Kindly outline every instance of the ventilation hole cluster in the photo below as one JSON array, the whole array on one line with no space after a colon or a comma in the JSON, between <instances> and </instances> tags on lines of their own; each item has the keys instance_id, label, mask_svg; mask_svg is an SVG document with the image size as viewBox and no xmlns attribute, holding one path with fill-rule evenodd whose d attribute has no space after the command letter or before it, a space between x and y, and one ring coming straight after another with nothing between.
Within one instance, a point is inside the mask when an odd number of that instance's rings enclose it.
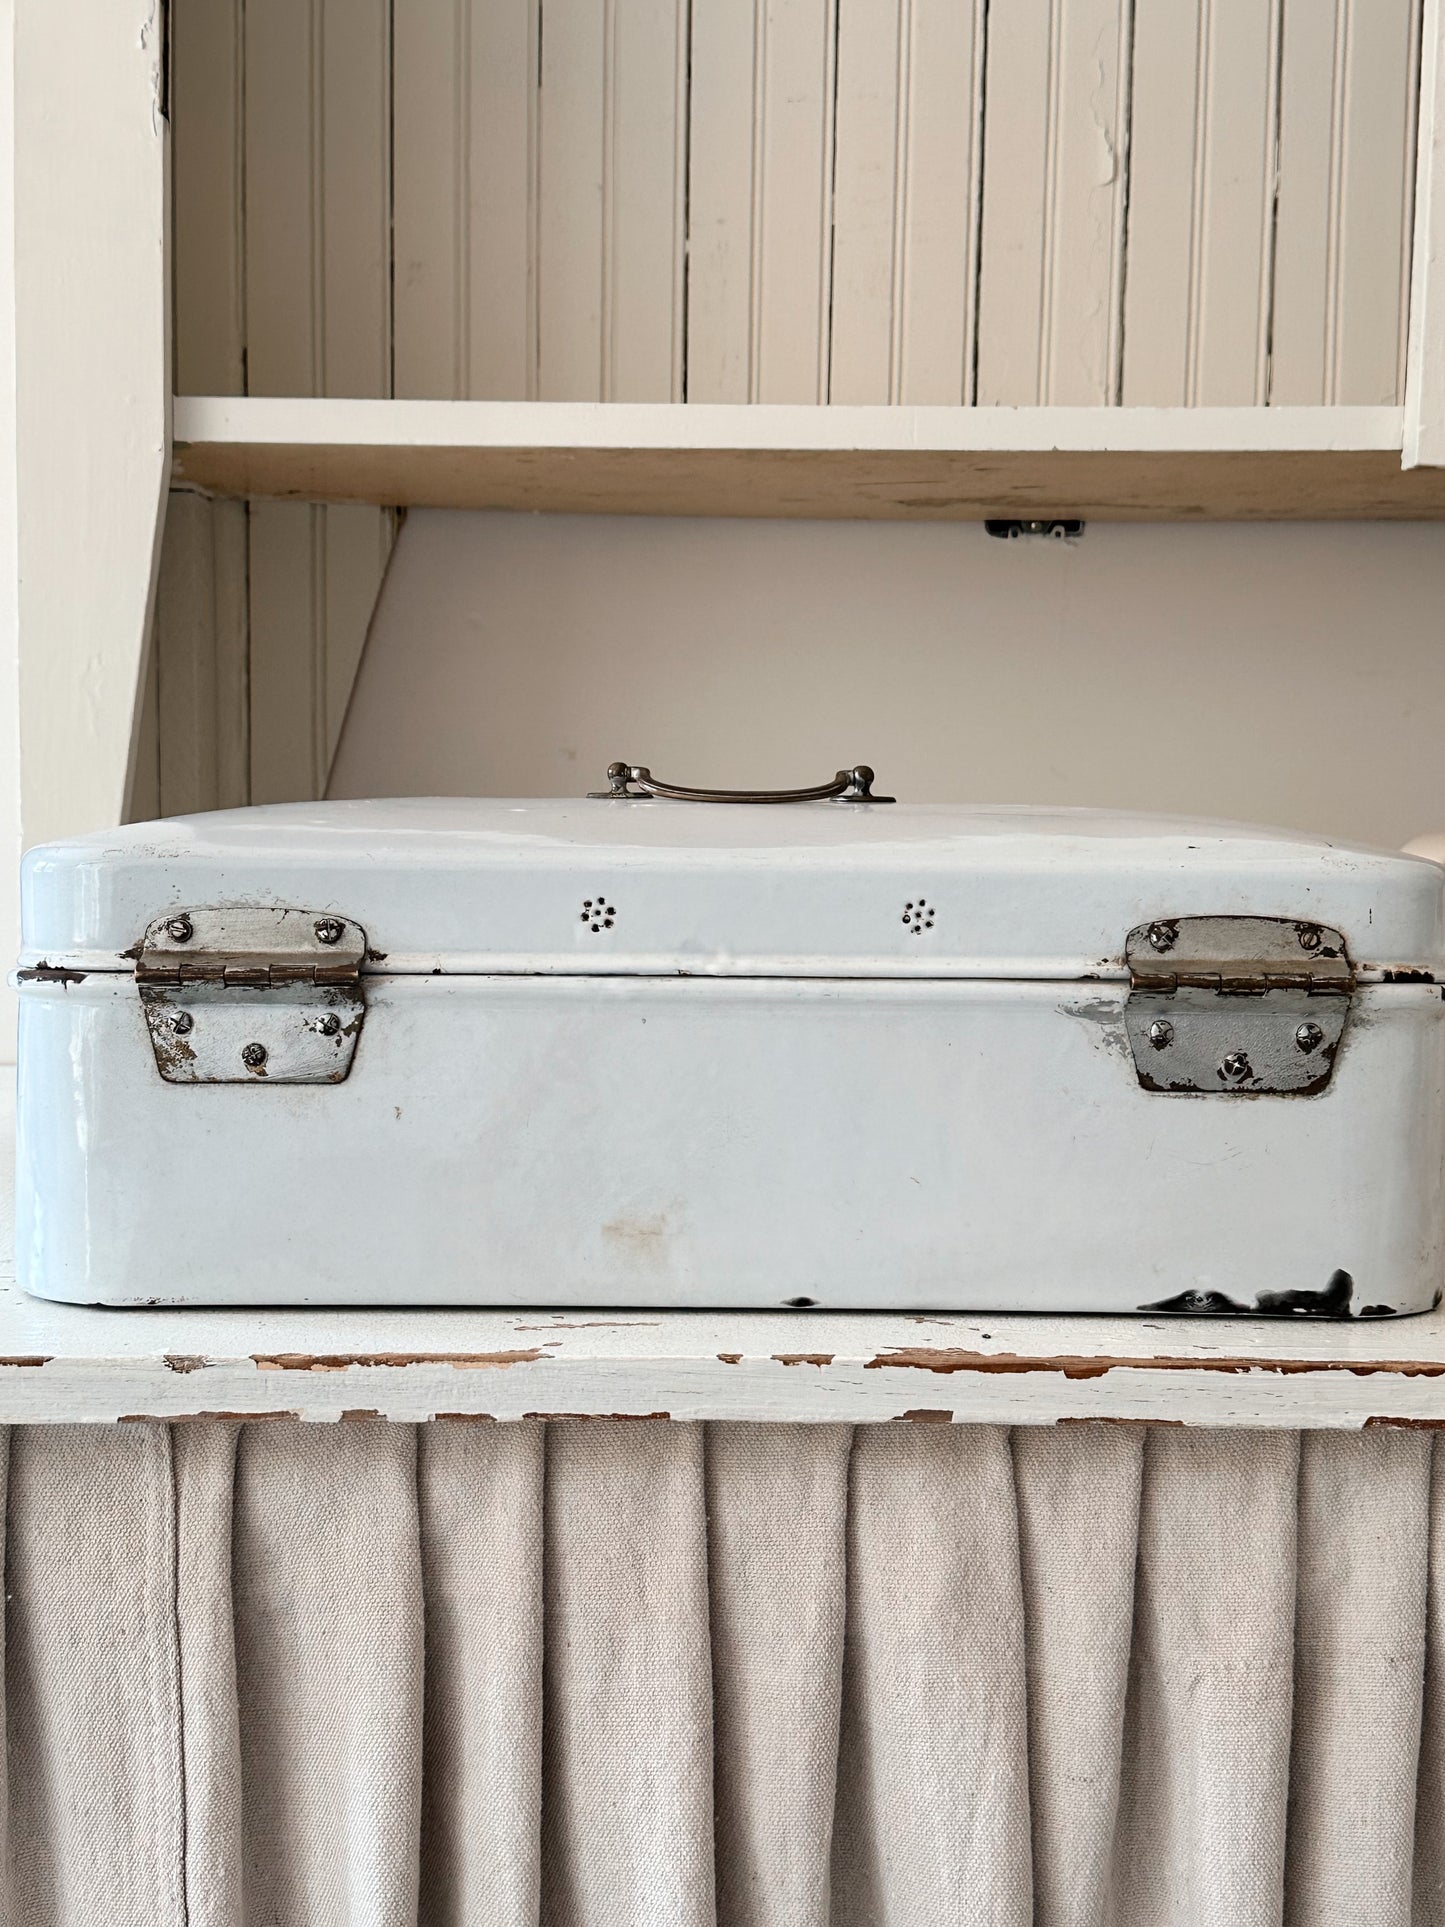
<instances>
[{"instance_id":1,"label":"ventilation hole cluster","mask_svg":"<svg viewBox=\"0 0 1445 1927\"><path fill-rule=\"evenodd\" d=\"M924 929L934 927L934 907L929 905L923 898L905 904L902 921L912 935L920 935Z\"/></svg>"},{"instance_id":2,"label":"ventilation hole cluster","mask_svg":"<svg viewBox=\"0 0 1445 1927\"><path fill-rule=\"evenodd\" d=\"M598 898L585 900L580 915L580 920L589 927L594 934L613 927L617 907L603 897Z\"/></svg>"}]
</instances>

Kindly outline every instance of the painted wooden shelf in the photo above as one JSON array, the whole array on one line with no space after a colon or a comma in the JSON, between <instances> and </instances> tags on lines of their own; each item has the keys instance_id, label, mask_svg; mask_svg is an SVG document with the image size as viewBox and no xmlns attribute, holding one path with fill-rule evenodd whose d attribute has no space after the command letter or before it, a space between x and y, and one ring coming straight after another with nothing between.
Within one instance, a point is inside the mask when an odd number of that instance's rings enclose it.
<instances>
[{"instance_id":1,"label":"painted wooden shelf","mask_svg":"<svg viewBox=\"0 0 1445 1927\"><path fill-rule=\"evenodd\" d=\"M367 400L183 397L174 403L175 478L223 495L562 512L935 520L1052 515L1121 520L1384 518L1429 519L1445 516L1445 469L1401 468L1404 410L1391 407L1157 408L981 408Z\"/></svg>"},{"instance_id":2,"label":"painted wooden shelf","mask_svg":"<svg viewBox=\"0 0 1445 1927\"><path fill-rule=\"evenodd\" d=\"M12 1255L13 1090L4 1090L0 1113L0 1422L51 1423L206 1417L399 1420L622 1416L685 1419L1043 1423L1090 1419L1163 1421L1208 1426L1355 1428L1376 1422L1445 1426L1445 1310L1414 1319L1357 1324L879 1314L399 1309L211 1311L164 1308L124 1312L44 1303L17 1290Z\"/></svg>"}]
</instances>

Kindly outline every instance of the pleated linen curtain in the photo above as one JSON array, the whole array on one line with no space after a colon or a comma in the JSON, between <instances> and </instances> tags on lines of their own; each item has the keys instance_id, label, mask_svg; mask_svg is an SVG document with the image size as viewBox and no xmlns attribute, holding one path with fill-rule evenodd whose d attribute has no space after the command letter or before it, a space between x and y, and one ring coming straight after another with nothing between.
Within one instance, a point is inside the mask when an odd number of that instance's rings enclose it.
<instances>
[{"instance_id":1,"label":"pleated linen curtain","mask_svg":"<svg viewBox=\"0 0 1445 1927\"><path fill-rule=\"evenodd\" d=\"M19 1428L9 1437L5 1614L7 1923L28 1927L872 1927L1428 1927L1445 1922L1445 1470L1424 1430L1262 1435L1126 1425L817 1427L643 1422L311 1426L275 1423Z\"/></svg>"}]
</instances>

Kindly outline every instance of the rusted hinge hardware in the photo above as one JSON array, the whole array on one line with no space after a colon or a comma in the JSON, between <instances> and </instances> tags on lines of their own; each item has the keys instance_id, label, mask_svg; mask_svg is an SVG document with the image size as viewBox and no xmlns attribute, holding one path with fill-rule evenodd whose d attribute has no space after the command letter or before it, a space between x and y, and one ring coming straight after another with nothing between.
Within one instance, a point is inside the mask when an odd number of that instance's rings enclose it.
<instances>
[{"instance_id":1,"label":"rusted hinge hardware","mask_svg":"<svg viewBox=\"0 0 1445 1927\"><path fill-rule=\"evenodd\" d=\"M1343 933L1306 919L1190 916L1159 919L1130 931L1124 951L1131 984L1125 1008L1126 1028L1140 1084L1147 1090L1168 1094L1309 1095L1328 1086L1357 985Z\"/></svg>"},{"instance_id":2,"label":"rusted hinge hardware","mask_svg":"<svg viewBox=\"0 0 1445 1927\"><path fill-rule=\"evenodd\" d=\"M360 968L366 954L366 933L354 921L331 912L247 906L176 908L149 924L136 953L136 979L159 1073L171 1083L337 1083L348 1076L366 1011Z\"/></svg>"}]
</instances>

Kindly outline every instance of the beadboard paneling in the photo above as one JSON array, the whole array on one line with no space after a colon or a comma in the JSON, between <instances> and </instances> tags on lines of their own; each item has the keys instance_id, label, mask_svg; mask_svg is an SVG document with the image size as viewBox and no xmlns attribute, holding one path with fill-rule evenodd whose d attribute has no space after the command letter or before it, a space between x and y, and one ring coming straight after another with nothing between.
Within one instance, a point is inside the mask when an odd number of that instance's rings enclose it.
<instances>
[{"instance_id":1,"label":"beadboard paneling","mask_svg":"<svg viewBox=\"0 0 1445 1927\"><path fill-rule=\"evenodd\" d=\"M1419 10L1413 0L1285 0L1279 148L1279 213L1276 250L1270 400L1279 403L1395 402L1402 390L1419 57ZM1400 290L1394 302L1384 297L1393 286Z\"/></svg>"},{"instance_id":2,"label":"beadboard paneling","mask_svg":"<svg viewBox=\"0 0 1445 1927\"><path fill-rule=\"evenodd\" d=\"M170 13L172 71L185 82L172 88L172 270L174 381L178 393L245 394L245 367L242 114L243 36L241 10L234 0L185 0Z\"/></svg>"},{"instance_id":3,"label":"beadboard paneling","mask_svg":"<svg viewBox=\"0 0 1445 1927\"><path fill-rule=\"evenodd\" d=\"M849 0L838 22L829 401L957 404L971 402L980 174L980 119L984 0Z\"/></svg>"},{"instance_id":4,"label":"beadboard paneling","mask_svg":"<svg viewBox=\"0 0 1445 1927\"><path fill-rule=\"evenodd\" d=\"M249 584L250 800L255 803L310 799L324 794L332 758L394 534L394 517L387 511L351 505L330 507L305 503L255 502L248 505Z\"/></svg>"},{"instance_id":5,"label":"beadboard paneling","mask_svg":"<svg viewBox=\"0 0 1445 1927\"><path fill-rule=\"evenodd\" d=\"M537 329L535 269L539 0L393 0L394 380L396 393L421 398L536 398Z\"/></svg>"},{"instance_id":6,"label":"beadboard paneling","mask_svg":"<svg viewBox=\"0 0 1445 1927\"><path fill-rule=\"evenodd\" d=\"M1134 0L1014 0L1012 5L990 9L988 27L977 393L978 403L1084 405L1116 402L1128 178L1128 101Z\"/></svg>"},{"instance_id":7,"label":"beadboard paneling","mask_svg":"<svg viewBox=\"0 0 1445 1927\"><path fill-rule=\"evenodd\" d=\"M1108 404L1390 403L1400 399L1421 0L652 0L185 0L175 31L175 350L180 391L517 399Z\"/></svg>"},{"instance_id":8,"label":"beadboard paneling","mask_svg":"<svg viewBox=\"0 0 1445 1927\"><path fill-rule=\"evenodd\" d=\"M388 0L244 0L244 212L247 393L370 396L388 393L390 382L390 30Z\"/></svg>"},{"instance_id":9,"label":"beadboard paneling","mask_svg":"<svg viewBox=\"0 0 1445 1927\"><path fill-rule=\"evenodd\" d=\"M1195 6L1140 5L1135 22L1122 400L1133 405L1240 405L1268 401L1268 356L1274 253L1274 158L1278 124L1281 0L1196 0Z\"/></svg>"},{"instance_id":10,"label":"beadboard paneling","mask_svg":"<svg viewBox=\"0 0 1445 1927\"><path fill-rule=\"evenodd\" d=\"M688 202L690 250L688 263L686 399L701 401L823 402L828 399L828 327L832 257L831 196L838 0L693 0Z\"/></svg>"},{"instance_id":11,"label":"beadboard paneling","mask_svg":"<svg viewBox=\"0 0 1445 1927\"><path fill-rule=\"evenodd\" d=\"M682 398L680 321L684 240L686 37L686 0L548 0L541 52L538 248L538 393L543 400L666 400Z\"/></svg>"},{"instance_id":12,"label":"beadboard paneling","mask_svg":"<svg viewBox=\"0 0 1445 1927\"><path fill-rule=\"evenodd\" d=\"M132 821L268 801L306 800L324 794L381 581L391 552L398 517L368 506L211 500L189 491L173 490L169 496L130 805Z\"/></svg>"}]
</instances>

